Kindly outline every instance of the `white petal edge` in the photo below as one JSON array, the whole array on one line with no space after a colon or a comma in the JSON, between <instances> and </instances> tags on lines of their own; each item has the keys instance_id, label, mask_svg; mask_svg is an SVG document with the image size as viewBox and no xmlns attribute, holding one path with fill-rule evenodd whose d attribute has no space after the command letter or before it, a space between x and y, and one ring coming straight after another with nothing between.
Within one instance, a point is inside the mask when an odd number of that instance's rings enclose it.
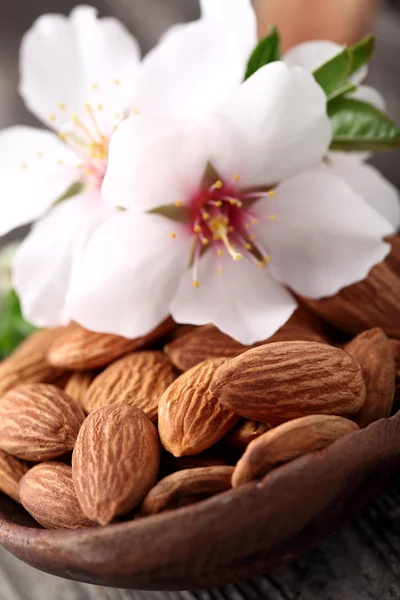
<instances>
[{"instance_id":1,"label":"white petal edge","mask_svg":"<svg viewBox=\"0 0 400 600\"><path fill-rule=\"evenodd\" d=\"M274 184L316 164L328 149L332 134L330 121L326 113L326 97L310 73L298 67L289 68L282 62L274 62L260 69L241 86L216 112L214 123L215 132L212 164L228 180L236 174L240 175L242 185L247 186Z\"/></svg>"},{"instance_id":2,"label":"white petal edge","mask_svg":"<svg viewBox=\"0 0 400 600\"><path fill-rule=\"evenodd\" d=\"M257 203L252 210L266 215L274 213L277 219L259 228L259 235L268 247L271 255L270 272L273 277L299 294L312 298L319 298L335 294L342 288L365 278L373 266L384 260L391 248L383 239L392 232L392 226L374 210L341 179L330 174L317 169L287 181L280 185L272 202Z\"/></svg>"},{"instance_id":3,"label":"white petal edge","mask_svg":"<svg viewBox=\"0 0 400 600\"><path fill-rule=\"evenodd\" d=\"M87 241L94 230L109 214L109 210L99 196L75 196L57 206L45 217L37 223L18 249L13 266L13 284L20 298L23 313L26 319L38 327L52 327L67 323L69 319L66 308L66 294L74 275L76 267L80 264Z\"/></svg>"},{"instance_id":4,"label":"white petal edge","mask_svg":"<svg viewBox=\"0 0 400 600\"><path fill-rule=\"evenodd\" d=\"M81 267L68 296L67 303L72 318L90 330L120 335L129 338L135 338L147 334L169 315L169 303L189 260L191 238L174 223L162 217L121 212L112 217L98 229L89 242ZM171 232L177 234L175 238L170 237Z\"/></svg>"},{"instance_id":5,"label":"white petal edge","mask_svg":"<svg viewBox=\"0 0 400 600\"><path fill-rule=\"evenodd\" d=\"M193 288L191 272L187 272L183 278L171 305L171 314L178 323L189 323L197 325L212 323L223 332L244 344L251 344L270 337L289 319L297 306L293 297L278 283L269 276L268 269L259 269L251 262L246 259L234 261L228 256L219 260L211 250L200 259L198 277L201 285L197 288ZM218 271L219 267L223 269L222 275Z\"/></svg>"},{"instance_id":6,"label":"white petal edge","mask_svg":"<svg viewBox=\"0 0 400 600\"><path fill-rule=\"evenodd\" d=\"M2 200L0 206L0 235L4 235L15 228L33 221L44 214L59 197L63 195L69 186L78 179L78 172L76 168L78 160L58 138L53 133L42 130L24 126L16 126L0 131L0 187L2 191Z\"/></svg>"},{"instance_id":7,"label":"white petal edge","mask_svg":"<svg viewBox=\"0 0 400 600\"><path fill-rule=\"evenodd\" d=\"M70 122L71 113L75 112L83 118L85 104L92 101L94 106L101 104L110 116L117 110L129 109L140 59L138 43L122 24L115 18L97 19L97 10L88 6L77 6L68 17L58 14L46 14L38 18L32 27L23 37L20 54L20 92L27 106L32 113L46 124L59 130Z\"/></svg>"}]
</instances>

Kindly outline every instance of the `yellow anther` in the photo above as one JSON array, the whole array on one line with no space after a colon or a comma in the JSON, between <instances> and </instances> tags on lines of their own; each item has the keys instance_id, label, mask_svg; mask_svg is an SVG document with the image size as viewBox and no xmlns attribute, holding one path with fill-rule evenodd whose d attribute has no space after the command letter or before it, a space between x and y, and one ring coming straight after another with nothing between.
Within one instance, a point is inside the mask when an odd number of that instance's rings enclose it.
<instances>
[{"instance_id":1,"label":"yellow anther","mask_svg":"<svg viewBox=\"0 0 400 600\"><path fill-rule=\"evenodd\" d=\"M43 153L41 151L37 151L39 152L36 152L36 156L40 158L43 157Z\"/></svg>"},{"instance_id":2,"label":"yellow anther","mask_svg":"<svg viewBox=\"0 0 400 600\"><path fill-rule=\"evenodd\" d=\"M249 229L250 225L249 223L245 223L244 225L245 229Z\"/></svg>"},{"instance_id":3,"label":"yellow anther","mask_svg":"<svg viewBox=\"0 0 400 600\"><path fill-rule=\"evenodd\" d=\"M135 108L133 112L135 113L133 114L137 116L140 115L141 113L140 109L136 108Z\"/></svg>"},{"instance_id":4,"label":"yellow anther","mask_svg":"<svg viewBox=\"0 0 400 600\"><path fill-rule=\"evenodd\" d=\"M171 238L174 239L176 238L176 234L175 232L171 232L170 235Z\"/></svg>"},{"instance_id":5,"label":"yellow anther","mask_svg":"<svg viewBox=\"0 0 400 600\"><path fill-rule=\"evenodd\" d=\"M215 204L215 206L219 208L220 207L222 206L223 202L221 201L216 201Z\"/></svg>"},{"instance_id":6,"label":"yellow anther","mask_svg":"<svg viewBox=\"0 0 400 600\"><path fill-rule=\"evenodd\" d=\"M265 255L263 258L265 264L269 264L271 261L271 257L269 255Z\"/></svg>"},{"instance_id":7,"label":"yellow anther","mask_svg":"<svg viewBox=\"0 0 400 600\"><path fill-rule=\"evenodd\" d=\"M223 268L219 267L221 268L218 268L218 274L221 275L225 272L224 271Z\"/></svg>"},{"instance_id":8,"label":"yellow anther","mask_svg":"<svg viewBox=\"0 0 400 600\"><path fill-rule=\"evenodd\" d=\"M246 243L245 245L245 249L249 251L252 250L252 245L250 243Z\"/></svg>"},{"instance_id":9,"label":"yellow anther","mask_svg":"<svg viewBox=\"0 0 400 600\"><path fill-rule=\"evenodd\" d=\"M77 166L77 169L83 169L84 167L85 166L81 163L80 162Z\"/></svg>"},{"instance_id":10,"label":"yellow anther","mask_svg":"<svg viewBox=\"0 0 400 600\"><path fill-rule=\"evenodd\" d=\"M91 176L93 172L92 169L89 168L85 170L85 175L87 176Z\"/></svg>"},{"instance_id":11,"label":"yellow anther","mask_svg":"<svg viewBox=\"0 0 400 600\"><path fill-rule=\"evenodd\" d=\"M116 120L120 120L121 119L121 115L120 113L116 113L115 112L114 117Z\"/></svg>"},{"instance_id":12,"label":"yellow anther","mask_svg":"<svg viewBox=\"0 0 400 600\"><path fill-rule=\"evenodd\" d=\"M257 218L255 218L253 219L251 224L253 225L257 225L259 223L259 219Z\"/></svg>"},{"instance_id":13,"label":"yellow anther","mask_svg":"<svg viewBox=\"0 0 400 600\"><path fill-rule=\"evenodd\" d=\"M238 175L234 175L233 179L236 183L237 182L240 180L240 176Z\"/></svg>"},{"instance_id":14,"label":"yellow anther","mask_svg":"<svg viewBox=\"0 0 400 600\"><path fill-rule=\"evenodd\" d=\"M209 239L207 238L203 238L202 240L202 244L203 246L207 246L209 243Z\"/></svg>"},{"instance_id":15,"label":"yellow anther","mask_svg":"<svg viewBox=\"0 0 400 600\"><path fill-rule=\"evenodd\" d=\"M276 192L276 191L272 189L271 191L270 189L267 193L267 196L272 198L273 197L275 196Z\"/></svg>"},{"instance_id":16,"label":"yellow anther","mask_svg":"<svg viewBox=\"0 0 400 600\"><path fill-rule=\"evenodd\" d=\"M92 83L91 85L91 89L94 91L98 91L99 87L100 86L96 83Z\"/></svg>"},{"instance_id":17,"label":"yellow anther","mask_svg":"<svg viewBox=\"0 0 400 600\"><path fill-rule=\"evenodd\" d=\"M261 260L257 262L257 267L259 268L263 268L264 264L264 261L261 261Z\"/></svg>"},{"instance_id":18,"label":"yellow anther","mask_svg":"<svg viewBox=\"0 0 400 600\"><path fill-rule=\"evenodd\" d=\"M28 164L24 162L21 164L21 168L24 170L26 170L28 168Z\"/></svg>"},{"instance_id":19,"label":"yellow anther","mask_svg":"<svg viewBox=\"0 0 400 600\"><path fill-rule=\"evenodd\" d=\"M119 79L117 78L116 77L113 81L113 83L115 86L119 86L121 83Z\"/></svg>"},{"instance_id":20,"label":"yellow anther","mask_svg":"<svg viewBox=\"0 0 400 600\"><path fill-rule=\"evenodd\" d=\"M59 134L59 138L64 141L66 141L68 137L68 134L63 132L60 132Z\"/></svg>"},{"instance_id":21,"label":"yellow anther","mask_svg":"<svg viewBox=\"0 0 400 600\"><path fill-rule=\"evenodd\" d=\"M193 283L193 287L198 288L199 288L200 284L198 280L194 280Z\"/></svg>"},{"instance_id":22,"label":"yellow anther","mask_svg":"<svg viewBox=\"0 0 400 600\"><path fill-rule=\"evenodd\" d=\"M64 111L62 110L66 110L66 104L62 102L58 105L59 110Z\"/></svg>"},{"instance_id":23,"label":"yellow anther","mask_svg":"<svg viewBox=\"0 0 400 600\"><path fill-rule=\"evenodd\" d=\"M193 229L195 233L200 233L202 230L201 226L199 225L195 225Z\"/></svg>"},{"instance_id":24,"label":"yellow anther","mask_svg":"<svg viewBox=\"0 0 400 600\"><path fill-rule=\"evenodd\" d=\"M79 123L79 119L77 113L75 112L73 113L72 113L71 117L72 121L76 124ZM88 106L87 104L86 106Z\"/></svg>"},{"instance_id":25,"label":"yellow anther","mask_svg":"<svg viewBox=\"0 0 400 600\"><path fill-rule=\"evenodd\" d=\"M203 216L203 220L207 220L211 218L209 217L212 216L208 213L203 213L202 218Z\"/></svg>"},{"instance_id":26,"label":"yellow anther","mask_svg":"<svg viewBox=\"0 0 400 600\"><path fill-rule=\"evenodd\" d=\"M56 119L56 115L54 113L50 113L48 117L50 122L54 122Z\"/></svg>"},{"instance_id":27,"label":"yellow anther","mask_svg":"<svg viewBox=\"0 0 400 600\"><path fill-rule=\"evenodd\" d=\"M251 241L254 241L256 239L256 235L254 233L249 236Z\"/></svg>"},{"instance_id":28,"label":"yellow anther","mask_svg":"<svg viewBox=\"0 0 400 600\"><path fill-rule=\"evenodd\" d=\"M214 185L215 188L217 189L221 189L223 186L223 182L221 180L217 180Z\"/></svg>"},{"instance_id":29,"label":"yellow anther","mask_svg":"<svg viewBox=\"0 0 400 600\"><path fill-rule=\"evenodd\" d=\"M64 164L63 160L60 159L57 161L57 165L62 166Z\"/></svg>"},{"instance_id":30,"label":"yellow anther","mask_svg":"<svg viewBox=\"0 0 400 600\"><path fill-rule=\"evenodd\" d=\"M232 205L236 205L236 200L234 198L230 198L229 201L230 204Z\"/></svg>"},{"instance_id":31,"label":"yellow anther","mask_svg":"<svg viewBox=\"0 0 400 600\"><path fill-rule=\"evenodd\" d=\"M223 255L223 250L220 248L218 248L217 251L217 255L220 257L224 256Z\"/></svg>"},{"instance_id":32,"label":"yellow anther","mask_svg":"<svg viewBox=\"0 0 400 600\"><path fill-rule=\"evenodd\" d=\"M182 201L179 200L175 202L175 206L177 207L181 207L182 205Z\"/></svg>"},{"instance_id":33,"label":"yellow anther","mask_svg":"<svg viewBox=\"0 0 400 600\"><path fill-rule=\"evenodd\" d=\"M273 214L271 216L270 214L269 220L272 221L276 221L276 216L277 215Z\"/></svg>"},{"instance_id":34,"label":"yellow anther","mask_svg":"<svg viewBox=\"0 0 400 600\"><path fill-rule=\"evenodd\" d=\"M100 103L97 105L97 109L100 111L102 111L104 109L104 105Z\"/></svg>"},{"instance_id":35,"label":"yellow anther","mask_svg":"<svg viewBox=\"0 0 400 600\"><path fill-rule=\"evenodd\" d=\"M220 235L216 234L213 235L213 240L216 241L220 241L221 239Z\"/></svg>"}]
</instances>

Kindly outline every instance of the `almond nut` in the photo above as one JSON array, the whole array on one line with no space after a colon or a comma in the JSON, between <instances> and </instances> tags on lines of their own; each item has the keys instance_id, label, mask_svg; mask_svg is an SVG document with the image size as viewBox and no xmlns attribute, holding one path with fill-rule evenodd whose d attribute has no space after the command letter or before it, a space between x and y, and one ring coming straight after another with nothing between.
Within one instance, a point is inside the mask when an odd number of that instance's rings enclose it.
<instances>
[{"instance_id":1,"label":"almond nut","mask_svg":"<svg viewBox=\"0 0 400 600\"><path fill-rule=\"evenodd\" d=\"M342 350L329 345L310 342L278 342L253 349L225 363L217 369L210 384L211 393L228 409L244 417L266 423L273 424L312 414L353 414L359 411L365 399L365 388L361 368L355 360Z\"/></svg>"},{"instance_id":2,"label":"almond nut","mask_svg":"<svg viewBox=\"0 0 400 600\"><path fill-rule=\"evenodd\" d=\"M62 463L50 462L34 466L22 479L20 483L20 495L22 504L35 520L48 529L76 529L96 526L83 513L78 501L74 488L72 478L72 468Z\"/></svg>"},{"instance_id":3,"label":"almond nut","mask_svg":"<svg viewBox=\"0 0 400 600\"><path fill-rule=\"evenodd\" d=\"M127 513L140 503L156 481L160 458L159 440L155 426L140 410L123 404L118 404L104 407L90 414L80 431L73 454L72 465L74 486L83 511L90 520L106 525L116 517Z\"/></svg>"},{"instance_id":4,"label":"almond nut","mask_svg":"<svg viewBox=\"0 0 400 600\"><path fill-rule=\"evenodd\" d=\"M392 245L391 252L386 259L386 261L395 272L400 276L400 235L395 235L385 239L386 241Z\"/></svg>"},{"instance_id":5,"label":"almond nut","mask_svg":"<svg viewBox=\"0 0 400 600\"><path fill-rule=\"evenodd\" d=\"M239 424L232 429L223 440L224 444L233 448L246 448L253 440L258 438L273 427L272 425L250 420L242 420Z\"/></svg>"},{"instance_id":6,"label":"almond nut","mask_svg":"<svg viewBox=\"0 0 400 600\"><path fill-rule=\"evenodd\" d=\"M83 400L83 406L88 414L104 406L119 403L123 403L139 408L153 421L157 419L159 401L163 393L176 377L173 365L165 354L159 351L143 351L130 354L109 365L92 383Z\"/></svg>"},{"instance_id":7,"label":"almond nut","mask_svg":"<svg viewBox=\"0 0 400 600\"><path fill-rule=\"evenodd\" d=\"M354 417L358 425L362 428L379 419L389 417L393 406L395 390L395 361L392 347L385 333L380 328L375 328L357 335L344 349L361 365L366 389L366 399L359 413Z\"/></svg>"},{"instance_id":8,"label":"almond nut","mask_svg":"<svg viewBox=\"0 0 400 600\"><path fill-rule=\"evenodd\" d=\"M71 370L88 370L106 366L118 358L130 352L150 345L156 340L164 336L174 325L173 320L169 319L147 335L136 339L128 339L115 335L92 332L78 326L59 337L51 347L48 353L48 360L51 365Z\"/></svg>"},{"instance_id":9,"label":"almond nut","mask_svg":"<svg viewBox=\"0 0 400 600\"><path fill-rule=\"evenodd\" d=\"M96 372L90 371L75 371L69 378L67 384L66 382L65 391L79 406L83 407L83 402L85 395L91 384L96 376Z\"/></svg>"},{"instance_id":10,"label":"almond nut","mask_svg":"<svg viewBox=\"0 0 400 600\"><path fill-rule=\"evenodd\" d=\"M19 483L21 479L29 469L29 466L25 463L16 458L9 455L1 449L0 451L0 491L1 491L19 503L20 503L19 492Z\"/></svg>"},{"instance_id":11,"label":"almond nut","mask_svg":"<svg viewBox=\"0 0 400 600\"><path fill-rule=\"evenodd\" d=\"M223 438L239 419L232 411L222 406L210 391L209 385L214 372L227 360L223 358L213 358L205 361L185 372L169 386L160 399L158 424L160 437L164 448L177 457L197 454L210 447Z\"/></svg>"},{"instance_id":12,"label":"almond nut","mask_svg":"<svg viewBox=\"0 0 400 600\"><path fill-rule=\"evenodd\" d=\"M358 430L358 426L352 421L339 416L319 415L311 415L287 422L265 433L250 444L236 466L232 479L232 486L236 488L251 481L261 479L270 471L276 467L300 456L323 448L338 438Z\"/></svg>"},{"instance_id":13,"label":"almond nut","mask_svg":"<svg viewBox=\"0 0 400 600\"><path fill-rule=\"evenodd\" d=\"M385 263L380 263L373 268L365 280L344 288L335 296L314 300L303 298L303 302L320 317L351 333L358 333L373 327L381 327L387 335L400 338L400 279L389 265Z\"/></svg>"},{"instance_id":14,"label":"almond nut","mask_svg":"<svg viewBox=\"0 0 400 600\"><path fill-rule=\"evenodd\" d=\"M395 380L396 390L397 392L400 388L400 340L391 339L390 342L394 353L395 359Z\"/></svg>"},{"instance_id":15,"label":"almond nut","mask_svg":"<svg viewBox=\"0 0 400 600\"><path fill-rule=\"evenodd\" d=\"M53 342L64 332L64 328L60 328L53 330L46 330L35 332L29 337L5 360L0 365L0 397L9 390L23 383L30 383L51 382L55 380L63 373L63 369L53 367L47 362L46 355Z\"/></svg>"},{"instance_id":16,"label":"almond nut","mask_svg":"<svg viewBox=\"0 0 400 600\"><path fill-rule=\"evenodd\" d=\"M209 467L190 469L177 472L170 475L159 481L155 487L148 493L141 506L141 512L142 516L155 514L197 502L230 489L232 476L234 468L229 466L213 466Z\"/></svg>"},{"instance_id":17,"label":"almond nut","mask_svg":"<svg viewBox=\"0 0 400 600\"><path fill-rule=\"evenodd\" d=\"M13 456L30 461L46 461L60 456L73 449L80 428L84 420L85 416L82 410L66 393L52 385L40 384L25 384L10 391L0 399L0 448Z\"/></svg>"}]
</instances>

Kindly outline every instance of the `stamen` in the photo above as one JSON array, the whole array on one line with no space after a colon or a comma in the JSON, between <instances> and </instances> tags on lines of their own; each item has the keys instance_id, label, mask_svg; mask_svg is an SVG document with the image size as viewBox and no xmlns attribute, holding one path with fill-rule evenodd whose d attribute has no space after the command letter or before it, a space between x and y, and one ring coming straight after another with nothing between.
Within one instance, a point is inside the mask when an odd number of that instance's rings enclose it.
<instances>
[{"instance_id":1,"label":"stamen","mask_svg":"<svg viewBox=\"0 0 400 600\"><path fill-rule=\"evenodd\" d=\"M175 206L177 207L181 207L182 206L182 202L183 201L179 200L175 202Z\"/></svg>"},{"instance_id":2,"label":"stamen","mask_svg":"<svg viewBox=\"0 0 400 600\"><path fill-rule=\"evenodd\" d=\"M233 259L234 260L238 261L242 259L242 254L238 253L235 248L231 242L228 237L228 233L230 229L228 217L223 215L219 215L212 219L209 225L210 230L214 233L214 240L216 234L222 240L226 248Z\"/></svg>"},{"instance_id":3,"label":"stamen","mask_svg":"<svg viewBox=\"0 0 400 600\"><path fill-rule=\"evenodd\" d=\"M199 288L200 284L198 280L193 280L193 287L198 288Z\"/></svg>"},{"instance_id":4,"label":"stamen","mask_svg":"<svg viewBox=\"0 0 400 600\"><path fill-rule=\"evenodd\" d=\"M237 182L240 180L240 176L238 175L234 175L233 179L236 183Z\"/></svg>"},{"instance_id":5,"label":"stamen","mask_svg":"<svg viewBox=\"0 0 400 600\"><path fill-rule=\"evenodd\" d=\"M193 229L195 233L201 233L202 229L200 225L195 225Z\"/></svg>"},{"instance_id":6,"label":"stamen","mask_svg":"<svg viewBox=\"0 0 400 600\"><path fill-rule=\"evenodd\" d=\"M113 81L113 83L115 86L119 86L121 83L119 79L117 78L116 77Z\"/></svg>"},{"instance_id":7,"label":"stamen","mask_svg":"<svg viewBox=\"0 0 400 600\"><path fill-rule=\"evenodd\" d=\"M133 112L134 112L134 115L139 116L141 114L141 110L137 108L135 108Z\"/></svg>"},{"instance_id":8,"label":"stamen","mask_svg":"<svg viewBox=\"0 0 400 600\"><path fill-rule=\"evenodd\" d=\"M98 91L99 87L100 86L96 83L92 83L91 85L91 89L94 91Z\"/></svg>"},{"instance_id":9,"label":"stamen","mask_svg":"<svg viewBox=\"0 0 400 600\"><path fill-rule=\"evenodd\" d=\"M269 264L271 261L271 256L269 255L265 255L263 258L265 264Z\"/></svg>"},{"instance_id":10,"label":"stamen","mask_svg":"<svg viewBox=\"0 0 400 600\"><path fill-rule=\"evenodd\" d=\"M99 135L100 139L104 139L104 136L102 131L98 122L91 106L88 102L85 105L86 112L87 111L96 131L97 134ZM102 108L100 110L103 108L102 105L98 105L98 107L101 106Z\"/></svg>"},{"instance_id":11,"label":"stamen","mask_svg":"<svg viewBox=\"0 0 400 600\"><path fill-rule=\"evenodd\" d=\"M224 271L222 267L219 267L218 270L218 274L221 275L225 272Z\"/></svg>"},{"instance_id":12,"label":"stamen","mask_svg":"<svg viewBox=\"0 0 400 600\"><path fill-rule=\"evenodd\" d=\"M64 164L63 159L62 161L61 159L57 161L57 163L60 167L61 166Z\"/></svg>"},{"instance_id":13,"label":"stamen","mask_svg":"<svg viewBox=\"0 0 400 600\"><path fill-rule=\"evenodd\" d=\"M59 103L58 107L60 111L62 111L66 110L66 104L64 102L60 102L62 103Z\"/></svg>"},{"instance_id":14,"label":"stamen","mask_svg":"<svg viewBox=\"0 0 400 600\"><path fill-rule=\"evenodd\" d=\"M275 196L276 194L276 190L272 189L273 190L269 190L267 193L267 196L271 198Z\"/></svg>"},{"instance_id":15,"label":"stamen","mask_svg":"<svg viewBox=\"0 0 400 600\"><path fill-rule=\"evenodd\" d=\"M36 156L40 158L43 157L43 153L41 151L37 151L36 154Z\"/></svg>"},{"instance_id":16,"label":"stamen","mask_svg":"<svg viewBox=\"0 0 400 600\"><path fill-rule=\"evenodd\" d=\"M263 268L264 266L264 261L261 261L261 260L257 262L257 267L259 268Z\"/></svg>"},{"instance_id":17,"label":"stamen","mask_svg":"<svg viewBox=\"0 0 400 600\"><path fill-rule=\"evenodd\" d=\"M21 164L21 169L24 170L26 170L28 168L28 164L24 162Z\"/></svg>"},{"instance_id":18,"label":"stamen","mask_svg":"<svg viewBox=\"0 0 400 600\"><path fill-rule=\"evenodd\" d=\"M54 113L50 113L48 117L49 121L52 122L56 121L56 115Z\"/></svg>"},{"instance_id":19,"label":"stamen","mask_svg":"<svg viewBox=\"0 0 400 600\"><path fill-rule=\"evenodd\" d=\"M276 216L277 215L273 214L268 217L271 222L276 221Z\"/></svg>"},{"instance_id":20,"label":"stamen","mask_svg":"<svg viewBox=\"0 0 400 600\"><path fill-rule=\"evenodd\" d=\"M176 234L175 232L171 232L170 235L171 238L174 239L176 238Z\"/></svg>"},{"instance_id":21,"label":"stamen","mask_svg":"<svg viewBox=\"0 0 400 600\"><path fill-rule=\"evenodd\" d=\"M220 248L218 248L217 251L218 256L221 257L223 256L223 250Z\"/></svg>"}]
</instances>

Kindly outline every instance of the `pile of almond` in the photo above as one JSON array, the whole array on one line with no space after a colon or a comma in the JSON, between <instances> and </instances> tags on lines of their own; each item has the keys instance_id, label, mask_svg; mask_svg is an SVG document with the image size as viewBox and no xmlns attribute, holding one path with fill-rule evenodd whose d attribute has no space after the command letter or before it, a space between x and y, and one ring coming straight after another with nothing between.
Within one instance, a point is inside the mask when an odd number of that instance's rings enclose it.
<instances>
[{"instance_id":1,"label":"pile of almond","mask_svg":"<svg viewBox=\"0 0 400 600\"><path fill-rule=\"evenodd\" d=\"M306 453L317 451L338 439L391 414L394 403L397 359L397 385L399 381L400 340L389 339L380 328L368 329L347 343L327 336L321 322L304 309L299 309L285 326L270 339L250 347L243 346L210 325L200 327L178 326L169 319L144 339L128 340L117 336L92 333L75 324L63 329L41 331L32 335L0 367L0 490L21 504L43 527L59 529L104 526L121 519L140 518L184 506L263 478L269 472Z\"/></svg>"}]
</instances>

